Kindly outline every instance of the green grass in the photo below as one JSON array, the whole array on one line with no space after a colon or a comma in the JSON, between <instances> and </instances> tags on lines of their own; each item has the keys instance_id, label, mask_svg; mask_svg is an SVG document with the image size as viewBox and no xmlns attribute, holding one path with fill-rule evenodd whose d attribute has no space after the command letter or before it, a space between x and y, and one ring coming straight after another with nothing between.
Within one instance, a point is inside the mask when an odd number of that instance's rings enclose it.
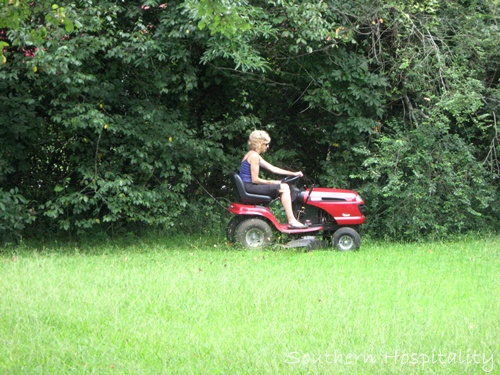
<instances>
[{"instance_id":1,"label":"green grass","mask_svg":"<svg viewBox=\"0 0 500 375\"><path fill-rule=\"evenodd\" d=\"M249 252L228 247L209 241L181 239L132 244L128 246L104 245L83 249L67 247L35 249L25 246L0 253L0 374L356 374L463 374L500 373L499 353L499 301L500 237L489 237L452 243L400 244L365 243L359 252L347 253L328 251L302 252L298 250Z\"/></svg>"}]
</instances>

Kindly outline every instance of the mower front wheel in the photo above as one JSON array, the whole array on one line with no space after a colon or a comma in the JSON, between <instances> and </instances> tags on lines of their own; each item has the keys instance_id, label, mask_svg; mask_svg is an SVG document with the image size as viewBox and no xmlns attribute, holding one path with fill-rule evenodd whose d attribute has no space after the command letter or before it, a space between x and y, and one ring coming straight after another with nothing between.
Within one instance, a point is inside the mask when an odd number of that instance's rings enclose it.
<instances>
[{"instance_id":1,"label":"mower front wheel","mask_svg":"<svg viewBox=\"0 0 500 375\"><path fill-rule=\"evenodd\" d=\"M272 243L273 231L270 225L264 220L256 218L246 219L238 224L235 230L235 240L240 243L246 248L252 250L262 249L268 246Z\"/></svg>"},{"instance_id":2,"label":"mower front wheel","mask_svg":"<svg viewBox=\"0 0 500 375\"><path fill-rule=\"evenodd\" d=\"M337 249L341 251L351 251L358 250L361 244L361 240L360 236L357 231L353 229L348 227L338 229L333 236L333 246Z\"/></svg>"}]
</instances>

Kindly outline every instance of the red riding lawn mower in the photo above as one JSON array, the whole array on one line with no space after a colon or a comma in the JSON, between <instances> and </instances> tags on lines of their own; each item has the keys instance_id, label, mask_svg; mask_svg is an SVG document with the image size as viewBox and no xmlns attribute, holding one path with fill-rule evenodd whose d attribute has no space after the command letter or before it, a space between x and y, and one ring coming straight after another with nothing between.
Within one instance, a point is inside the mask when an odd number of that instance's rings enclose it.
<instances>
[{"instance_id":1,"label":"red riding lawn mower","mask_svg":"<svg viewBox=\"0 0 500 375\"><path fill-rule=\"evenodd\" d=\"M290 229L287 223L281 224L268 206L278 198L274 199L268 196L247 193L239 174L233 173L233 178L240 201L230 203L228 210L234 215L227 226L227 236L230 243L239 243L248 249L262 249L272 244L276 232L286 234L296 238L282 247L288 248L299 247L306 247L306 251L326 247L333 247L341 251L348 251L360 249L361 239L357 229L364 223L365 219L362 213L364 203L360 196L354 191L329 188L315 188L299 189L295 184L299 177L295 176L289 176L281 181L290 185L294 213L300 222L309 226L304 229Z\"/></svg>"}]
</instances>

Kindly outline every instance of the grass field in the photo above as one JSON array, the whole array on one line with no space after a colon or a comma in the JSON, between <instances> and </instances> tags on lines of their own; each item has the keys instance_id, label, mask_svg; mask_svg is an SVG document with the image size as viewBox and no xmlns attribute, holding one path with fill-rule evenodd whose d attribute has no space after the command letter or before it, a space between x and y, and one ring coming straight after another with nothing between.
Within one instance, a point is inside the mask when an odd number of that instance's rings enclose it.
<instances>
[{"instance_id":1,"label":"grass field","mask_svg":"<svg viewBox=\"0 0 500 375\"><path fill-rule=\"evenodd\" d=\"M0 374L393 374L500 374L500 340L500 237L484 237L450 243L400 244L364 243L359 252L347 253L321 250L307 253L297 250L249 252L228 247L214 240L178 239L137 243L126 246L100 245L83 249L65 246L31 249L28 245L0 251Z\"/></svg>"}]
</instances>

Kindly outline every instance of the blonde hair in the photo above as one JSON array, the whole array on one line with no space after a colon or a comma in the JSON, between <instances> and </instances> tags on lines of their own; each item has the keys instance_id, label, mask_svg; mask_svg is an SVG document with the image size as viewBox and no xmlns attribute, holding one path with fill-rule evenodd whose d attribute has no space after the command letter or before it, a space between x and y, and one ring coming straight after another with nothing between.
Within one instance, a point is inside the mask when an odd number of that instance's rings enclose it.
<instances>
[{"instance_id":1,"label":"blonde hair","mask_svg":"<svg viewBox=\"0 0 500 375\"><path fill-rule=\"evenodd\" d=\"M252 150L258 150L261 144L264 143L268 143L272 140L271 139L269 135L266 131L259 130L255 130L250 134L248 142L249 148Z\"/></svg>"}]
</instances>

